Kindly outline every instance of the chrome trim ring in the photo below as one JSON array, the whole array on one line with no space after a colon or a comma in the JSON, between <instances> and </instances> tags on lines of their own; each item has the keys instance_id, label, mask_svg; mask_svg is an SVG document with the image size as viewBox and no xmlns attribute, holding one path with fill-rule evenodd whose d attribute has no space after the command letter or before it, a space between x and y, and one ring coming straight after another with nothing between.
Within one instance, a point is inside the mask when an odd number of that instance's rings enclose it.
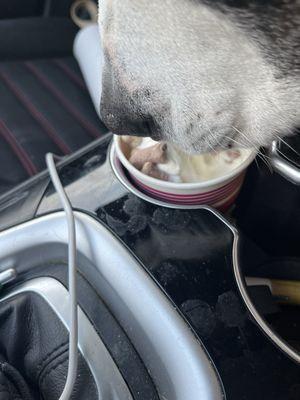
<instances>
[{"instance_id":1,"label":"chrome trim ring","mask_svg":"<svg viewBox=\"0 0 300 400\"><path fill-rule=\"evenodd\" d=\"M269 154L270 154L270 160L271 164L275 171L291 182L297 185L300 185L300 169L295 166L279 155L278 150L278 148L279 142L275 141L273 141L271 147Z\"/></svg>"},{"instance_id":2,"label":"chrome trim ring","mask_svg":"<svg viewBox=\"0 0 300 400\"><path fill-rule=\"evenodd\" d=\"M203 208L203 205L184 205L174 204L162 201L149 196L141 191L135 186L131 182L126 176L122 167L121 163L117 161L116 153L115 149L115 145L112 140L108 150L111 167L115 175L119 181L127 190L135 195L140 198L146 201L156 205L174 209L199 209Z\"/></svg>"},{"instance_id":3,"label":"chrome trim ring","mask_svg":"<svg viewBox=\"0 0 300 400\"><path fill-rule=\"evenodd\" d=\"M220 214L216 211L209 208L205 208L210 211L216 216L232 231L234 239L233 242L232 257L234 274L238 288L245 304L248 310L253 318L262 330L269 338L273 343L292 359L298 363L300 363L300 354L296 351L286 342L278 335L270 327L266 322L261 316L257 310L249 295L248 294L246 282L241 269L239 261L239 242L240 238L238 230L232 225Z\"/></svg>"}]
</instances>

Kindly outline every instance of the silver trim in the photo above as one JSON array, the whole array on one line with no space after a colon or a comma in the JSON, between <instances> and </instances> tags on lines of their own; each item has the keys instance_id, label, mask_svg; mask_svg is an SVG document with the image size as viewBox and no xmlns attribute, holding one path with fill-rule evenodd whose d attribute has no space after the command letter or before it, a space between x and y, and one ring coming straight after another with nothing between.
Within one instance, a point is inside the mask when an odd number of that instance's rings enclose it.
<instances>
[{"instance_id":1,"label":"silver trim","mask_svg":"<svg viewBox=\"0 0 300 400\"><path fill-rule=\"evenodd\" d=\"M94 378L97 387L99 400L133 400L129 390L117 367L103 343L90 322L79 306L78 309L78 345L79 349L86 361ZM0 300L0 302L6 301L16 295L28 292L32 292L37 294L45 300L57 315L67 329L70 330L70 298L68 290L59 282L52 278L47 277L43 278L37 278L20 285Z\"/></svg>"},{"instance_id":2,"label":"silver trim","mask_svg":"<svg viewBox=\"0 0 300 400\"><path fill-rule=\"evenodd\" d=\"M298 363L300 363L300 354L298 353L291 347L278 335L274 332L262 317L256 309L253 303L248 294L245 279L242 275L238 261L239 257L238 252L238 246L239 236L234 234L233 255L233 260L234 272L236 280L239 290L246 305L253 318L264 332L272 341L276 345L292 359Z\"/></svg>"},{"instance_id":3,"label":"silver trim","mask_svg":"<svg viewBox=\"0 0 300 400\"><path fill-rule=\"evenodd\" d=\"M224 395L222 384L213 363L197 338L172 304L140 264L122 243L105 227L93 218L80 212L75 213L76 223L78 258L88 258L98 271L101 285L101 296L121 324L143 360L158 390L161 399L184 400L221 400ZM3 265L13 264L18 273L51 260L54 254L58 257L66 257L68 239L64 213L58 212L34 220L0 233L0 271Z\"/></svg>"},{"instance_id":4,"label":"silver trim","mask_svg":"<svg viewBox=\"0 0 300 400\"><path fill-rule=\"evenodd\" d=\"M271 164L275 171L291 182L297 185L300 185L300 169L295 166L282 157L278 152L278 148L279 142L275 141L273 141L271 147L269 154L270 154L270 160Z\"/></svg>"},{"instance_id":5,"label":"silver trim","mask_svg":"<svg viewBox=\"0 0 300 400\"><path fill-rule=\"evenodd\" d=\"M12 281L16 278L17 274L14 268L9 268L11 269L7 269L0 273L0 285L4 285Z\"/></svg>"},{"instance_id":6,"label":"silver trim","mask_svg":"<svg viewBox=\"0 0 300 400\"><path fill-rule=\"evenodd\" d=\"M278 347L292 359L298 363L300 363L300 354L297 352L286 342L278 335L275 333L261 316L257 310L248 294L246 282L241 270L239 263L239 239L240 239L238 230L232 225L220 214L216 211L208 207L202 207L206 209L211 212L223 222L232 232L234 237L232 253L234 274L240 293L248 310L254 319L261 329L277 347Z\"/></svg>"},{"instance_id":7,"label":"silver trim","mask_svg":"<svg viewBox=\"0 0 300 400\"><path fill-rule=\"evenodd\" d=\"M5 204L6 206L6 201L9 203L14 196L19 194L19 192L24 191L41 180L45 178L49 175L47 170L44 170L35 175L23 182L17 185L12 189L8 191L3 193L0 197L0 205ZM110 131L99 138L95 140L83 147L69 155L60 158L62 159L57 163L57 167L61 168L77 159L84 154L92 150L104 141L110 136L113 136ZM26 194L21 196L25 197L28 195Z\"/></svg>"},{"instance_id":8,"label":"silver trim","mask_svg":"<svg viewBox=\"0 0 300 400\"><path fill-rule=\"evenodd\" d=\"M78 208L93 212L102 205L102 207L125 195L128 191L119 182L112 170L108 159L107 159L101 166L94 169L75 181L65 186L65 191L72 201L73 208L79 207ZM49 212L49 210L60 209L61 205L57 193L55 192L51 194L44 196L39 206L38 211L39 215L44 214Z\"/></svg>"}]
</instances>

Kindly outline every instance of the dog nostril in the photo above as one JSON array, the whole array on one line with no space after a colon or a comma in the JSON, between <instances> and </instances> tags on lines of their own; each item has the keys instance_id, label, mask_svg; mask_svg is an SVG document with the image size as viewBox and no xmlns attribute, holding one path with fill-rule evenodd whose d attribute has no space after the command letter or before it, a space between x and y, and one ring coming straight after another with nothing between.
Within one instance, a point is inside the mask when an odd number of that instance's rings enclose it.
<instances>
[{"instance_id":1,"label":"dog nostril","mask_svg":"<svg viewBox=\"0 0 300 400\"><path fill-rule=\"evenodd\" d=\"M144 121L143 123L145 130L145 132L149 135L147 136L151 136L152 132L152 125L154 124L150 124L152 123L148 120Z\"/></svg>"},{"instance_id":2,"label":"dog nostril","mask_svg":"<svg viewBox=\"0 0 300 400\"><path fill-rule=\"evenodd\" d=\"M159 132L159 127L157 123L155 122L153 118L150 118L143 121L144 128L144 132L145 132L147 136L149 136L154 140L158 141L162 140L161 136Z\"/></svg>"}]
</instances>

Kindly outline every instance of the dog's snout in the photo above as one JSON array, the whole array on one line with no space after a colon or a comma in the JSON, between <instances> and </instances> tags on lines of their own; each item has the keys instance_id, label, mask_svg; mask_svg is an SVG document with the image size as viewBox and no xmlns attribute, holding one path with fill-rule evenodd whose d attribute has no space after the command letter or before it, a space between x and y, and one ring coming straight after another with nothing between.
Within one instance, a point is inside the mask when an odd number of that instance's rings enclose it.
<instances>
[{"instance_id":1,"label":"dog's snout","mask_svg":"<svg viewBox=\"0 0 300 400\"><path fill-rule=\"evenodd\" d=\"M131 94L123 87L116 88L116 85L115 85L103 90L101 99L100 112L102 120L108 129L112 131L113 133L123 135L150 136L156 139L160 138L158 125L155 121L155 116L147 106L150 97L149 90L137 91Z\"/></svg>"},{"instance_id":2,"label":"dog's snout","mask_svg":"<svg viewBox=\"0 0 300 400\"><path fill-rule=\"evenodd\" d=\"M104 123L109 130L116 134L123 135L148 136L157 136L157 132L154 131L154 124L153 124L150 116L145 117L136 115L132 115L132 113L126 111L125 107L116 108L104 105L105 106L101 105L101 116Z\"/></svg>"}]
</instances>

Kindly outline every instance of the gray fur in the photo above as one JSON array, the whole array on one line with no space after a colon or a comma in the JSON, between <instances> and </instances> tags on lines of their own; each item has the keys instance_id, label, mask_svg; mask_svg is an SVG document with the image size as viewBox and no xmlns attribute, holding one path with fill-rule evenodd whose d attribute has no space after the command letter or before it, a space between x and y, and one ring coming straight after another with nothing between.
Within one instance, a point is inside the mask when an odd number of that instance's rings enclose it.
<instances>
[{"instance_id":1,"label":"gray fur","mask_svg":"<svg viewBox=\"0 0 300 400\"><path fill-rule=\"evenodd\" d=\"M105 54L105 62L103 76L103 93L101 103L101 114L107 126L117 133L125 134L152 133L154 137L172 141L189 152L201 152L230 144L256 147L269 144L274 137L289 134L296 126L300 126L300 0L266 1L263 7L256 1L241 1L245 7L233 7L230 1L175 0L99 0L99 22Z\"/></svg>"}]
</instances>

